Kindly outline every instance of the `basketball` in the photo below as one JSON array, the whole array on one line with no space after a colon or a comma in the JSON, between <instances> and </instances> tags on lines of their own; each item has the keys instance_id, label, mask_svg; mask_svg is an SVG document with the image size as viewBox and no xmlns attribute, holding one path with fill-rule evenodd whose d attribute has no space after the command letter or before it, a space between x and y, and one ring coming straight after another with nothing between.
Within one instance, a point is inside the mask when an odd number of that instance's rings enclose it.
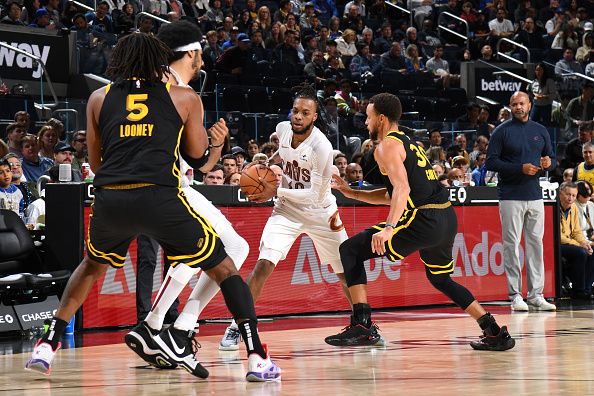
<instances>
[{"instance_id":1,"label":"basketball","mask_svg":"<svg viewBox=\"0 0 594 396\"><path fill-rule=\"evenodd\" d=\"M273 171L268 166L257 164L247 168L241 173L240 184L240 189L244 194L249 195L260 193L265 189L259 178L261 178L274 185L276 184L276 177Z\"/></svg>"}]
</instances>

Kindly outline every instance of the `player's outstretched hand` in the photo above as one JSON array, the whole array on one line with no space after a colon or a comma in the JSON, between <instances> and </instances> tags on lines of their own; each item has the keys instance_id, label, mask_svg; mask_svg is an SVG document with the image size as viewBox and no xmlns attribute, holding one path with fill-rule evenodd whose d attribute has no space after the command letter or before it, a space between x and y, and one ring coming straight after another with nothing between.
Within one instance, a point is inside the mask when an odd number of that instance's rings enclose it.
<instances>
[{"instance_id":1,"label":"player's outstretched hand","mask_svg":"<svg viewBox=\"0 0 594 396\"><path fill-rule=\"evenodd\" d=\"M351 189L347 182L339 176L334 174L333 173L332 178L331 187L339 191L345 195L346 197L347 191L351 190Z\"/></svg>"},{"instance_id":2,"label":"player's outstretched hand","mask_svg":"<svg viewBox=\"0 0 594 396\"><path fill-rule=\"evenodd\" d=\"M211 146L222 146L229 131L225 121L222 117L209 129L209 133L211 137Z\"/></svg>"},{"instance_id":3,"label":"player's outstretched hand","mask_svg":"<svg viewBox=\"0 0 594 396\"><path fill-rule=\"evenodd\" d=\"M277 194L277 187L275 183L274 184L270 183L263 179L264 178L259 177L259 179L264 188L262 192L256 194L248 195L248 199L253 202L260 203L267 202Z\"/></svg>"}]
</instances>

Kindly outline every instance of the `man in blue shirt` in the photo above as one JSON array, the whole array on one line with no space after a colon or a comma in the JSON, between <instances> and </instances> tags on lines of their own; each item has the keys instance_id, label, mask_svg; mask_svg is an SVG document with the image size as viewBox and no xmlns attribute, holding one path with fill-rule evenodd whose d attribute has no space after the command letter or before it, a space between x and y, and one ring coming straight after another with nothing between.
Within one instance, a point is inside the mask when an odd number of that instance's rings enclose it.
<instances>
[{"instance_id":1,"label":"man in blue shirt","mask_svg":"<svg viewBox=\"0 0 594 396\"><path fill-rule=\"evenodd\" d=\"M554 155L548 132L545 127L529 119L531 105L528 95L523 92L515 92L509 101L513 117L496 128L489 143L486 165L487 170L498 172L498 192L500 216L502 225L503 259L508 285L509 296L512 301L511 309L515 311L528 311L530 305L533 309L551 311L556 309L555 305L548 303L542 295L544 284L544 269L542 240L544 232L544 207L539 180L540 170L549 170L553 168L551 159ZM527 304L523 301L522 294L521 264L519 254L522 231L524 232L526 250L525 257L528 288Z\"/></svg>"}]
</instances>

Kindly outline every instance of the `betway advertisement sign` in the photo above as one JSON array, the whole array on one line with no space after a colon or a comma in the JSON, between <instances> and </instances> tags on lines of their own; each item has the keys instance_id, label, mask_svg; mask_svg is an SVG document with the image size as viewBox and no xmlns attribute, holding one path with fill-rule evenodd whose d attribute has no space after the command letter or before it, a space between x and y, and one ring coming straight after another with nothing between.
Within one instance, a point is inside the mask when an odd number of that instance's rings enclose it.
<instances>
[{"instance_id":1,"label":"betway advertisement sign","mask_svg":"<svg viewBox=\"0 0 594 396\"><path fill-rule=\"evenodd\" d=\"M8 29L0 26L0 42L4 43L40 58L50 75L52 82L67 83L71 72L71 59L74 49L69 36L61 36L54 31L12 26ZM31 58L24 55L12 49L0 46L0 76L5 79L19 80L24 82L34 80L38 81L43 74L43 68Z\"/></svg>"},{"instance_id":2,"label":"betway advertisement sign","mask_svg":"<svg viewBox=\"0 0 594 396\"><path fill-rule=\"evenodd\" d=\"M511 95L515 92L521 90L525 84L517 79L503 73L494 74L495 69L489 68L477 68L475 70L475 94L495 100L503 104L507 104ZM513 72L526 78L526 69L514 69Z\"/></svg>"},{"instance_id":3,"label":"betway advertisement sign","mask_svg":"<svg viewBox=\"0 0 594 396\"><path fill-rule=\"evenodd\" d=\"M336 276L328 264L319 262L312 240L305 235L296 241L286 259L280 262L268 280L256 305L258 315L271 315L328 311L349 309ZM453 249L455 264L454 279L469 288L478 300L507 300L507 286L504 272L500 223L497 205L455 207L459 225ZM365 263L369 285L369 302L375 308L450 303L449 299L433 288L426 278L424 266L416 253L400 261L392 262L383 257L370 260ZM93 288L83 307L83 327L88 328L134 324L136 320L135 294L136 288L136 245L131 245L124 268L117 270L110 268ZM252 270L258 257L259 238L271 211L272 207L229 207L220 209L250 245L250 253L240 272L244 280ZM340 215L350 236L386 218L389 207L339 207ZM554 274L553 205L545 205L546 214L544 242L545 272L545 296L554 296ZM201 319L230 317L220 293L206 308ZM153 289L155 295L161 283L162 266L159 258ZM194 278L181 294L181 309L196 282ZM525 252L521 249L522 259ZM85 213L88 219L88 207Z\"/></svg>"}]
</instances>

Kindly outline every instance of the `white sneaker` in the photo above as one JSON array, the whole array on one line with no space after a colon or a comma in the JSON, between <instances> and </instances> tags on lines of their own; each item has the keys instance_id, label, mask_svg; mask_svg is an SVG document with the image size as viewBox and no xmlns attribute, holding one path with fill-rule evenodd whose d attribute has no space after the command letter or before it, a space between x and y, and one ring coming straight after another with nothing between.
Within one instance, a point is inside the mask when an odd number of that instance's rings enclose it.
<instances>
[{"instance_id":1,"label":"white sneaker","mask_svg":"<svg viewBox=\"0 0 594 396\"><path fill-rule=\"evenodd\" d=\"M229 326L226 330L224 335L221 341L220 340L219 350L226 351L235 351L239 350L239 345L241 338L241 334L238 328Z\"/></svg>"},{"instance_id":2,"label":"white sneaker","mask_svg":"<svg viewBox=\"0 0 594 396\"><path fill-rule=\"evenodd\" d=\"M511 310L513 311L517 311L526 312L529 310L528 305L524 301L521 295L517 294L514 298L511 303Z\"/></svg>"},{"instance_id":3,"label":"white sneaker","mask_svg":"<svg viewBox=\"0 0 594 396\"><path fill-rule=\"evenodd\" d=\"M250 354L248 358L248 371L246 375L246 380L250 382L256 382L281 381L281 368L274 363L269 357L267 345L263 344L264 349L268 358L264 359L256 353Z\"/></svg>"},{"instance_id":4,"label":"white sneaker","mask_svg":"<svg viewBox=\"0 0 594 396\"><path fill-rule=\"evenodd\" d=\"M60 347L62 343L58 343L57 349L53 350L50 344L46 342L42 342L42 339L39 339L34 348L33 354L26 364L25 369L29 370L36 371L45 375L50 375L51 371L51 364L54 357L57 351Z\"/></svg>"},{"instance_id":5,"label":"white sneaker","mask_svg":"<svg viewBox=\"0 0 594 396\"><path fill-rule=\"evenodd\" d=\"M544 297L540 295L532 299L528 300L528 304L531 309L542 311L556 311L556 307L554 304L550 303L544 299Z\"/></svg>"}]
</instances>

